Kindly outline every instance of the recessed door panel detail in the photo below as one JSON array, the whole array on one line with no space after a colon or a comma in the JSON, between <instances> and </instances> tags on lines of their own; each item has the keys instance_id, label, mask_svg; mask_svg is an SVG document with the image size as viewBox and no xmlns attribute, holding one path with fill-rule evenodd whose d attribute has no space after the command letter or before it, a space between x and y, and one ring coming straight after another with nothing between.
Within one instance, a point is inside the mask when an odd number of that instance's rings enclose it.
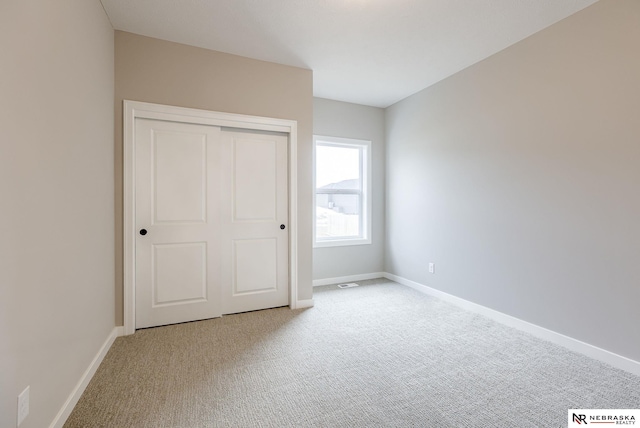
<instances>
[{"instance_id":1,"label":"recessed door panel detail","mask_svg":"<svg viewBox=\"0 0 640 428\"><path fill-rule=\"evenodd\" d=\"M260 139L243 139L235 138L233 146L234 157L233 166L233 213L234 221L272 221L276 218L277 195L277 164L276 141Z\"/></svg>"},{"instance_id":2,"label":"recessed door panel detail","mask_svg":"<svg viewBox=\"0 0 640 428\"><path fill-rule=\"evenodd\" d=\"M277 289L277 241L274 237L267 239L246 239L233 241L233 295L237 295L261 293L272 291Z\"/></svg>"},{"instance_id":3,"label":"recessed door panel detail","mask_svg":"<svg viewBox=\"0 0 640 428\"><path fill-rule=\"evenodd\" d=\"M203 302L207 300L207 242L196 242L194 243L166 244L157 244L153 246L152 270L153 274L152 280L153 306L184 304L198 302Z\"/></svg>"},{"instance_id":4,"label":"recessed door panel detail","mask_svg":"<svg viewBox=\"0 0 640 428\"><path fill-rule=\"evenodd\" d=\"M206 223L207 188L206 184L207 178L207 136L203 134L171 132L154 130L152 141L153 147L152 154L153 158L152 189L154 224L163 223Z\"/></svg>"}]
</instances>

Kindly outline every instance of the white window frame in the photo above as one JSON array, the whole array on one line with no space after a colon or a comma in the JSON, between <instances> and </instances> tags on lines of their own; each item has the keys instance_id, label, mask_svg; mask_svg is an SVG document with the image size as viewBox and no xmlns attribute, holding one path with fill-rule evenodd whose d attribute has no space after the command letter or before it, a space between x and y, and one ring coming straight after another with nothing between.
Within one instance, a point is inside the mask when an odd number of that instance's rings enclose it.
<instances>
[{"instance_id":1,"label":"white window frame","mask_svg":"<svg viewBox=\"0 0 640 428\"><path fill-rule=\"evenodd\" d=\"M314 135L313 140L313 242L314 248L359 245L364 245L371 244L372 218L371 177L371 141L348 138ZM347 237L327 238L318 239L316 235L316 198L317 194L316 185L316 149L318 144L322 145L339 147L358 148L361 154L360 160L361 180L361 190L359 193L346 191L339 193L352 194L359 194L361 197L361 230L360 236L351 238Z\"/></svg>"}]
</instances>

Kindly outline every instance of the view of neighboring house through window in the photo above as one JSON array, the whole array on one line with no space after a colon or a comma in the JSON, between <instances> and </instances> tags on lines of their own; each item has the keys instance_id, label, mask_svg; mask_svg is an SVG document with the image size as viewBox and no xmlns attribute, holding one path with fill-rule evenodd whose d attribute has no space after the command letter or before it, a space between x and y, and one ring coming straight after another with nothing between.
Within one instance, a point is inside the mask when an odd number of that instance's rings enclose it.
<instances>
[{"instance_id":1,"label":"view of neighboring house through window","mask_svg":"<svg viewBox=\"0 0 640 428\"><path fill-rule=\"evenodd\" d=\"M315 247L366 244L371 242L370 223L370 151L371 143L367 141L332 137L314 136L315 160Z\"/></svg>"}]
</instances>

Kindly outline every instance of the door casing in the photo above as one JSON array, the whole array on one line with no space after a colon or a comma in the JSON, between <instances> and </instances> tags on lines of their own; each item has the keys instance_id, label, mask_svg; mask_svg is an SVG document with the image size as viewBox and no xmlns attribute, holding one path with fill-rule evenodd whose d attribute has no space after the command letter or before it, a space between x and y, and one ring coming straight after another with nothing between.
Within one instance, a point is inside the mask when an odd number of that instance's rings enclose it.
<instances>
[{"instance_id":1,"label":"door casing","mask_svg":"<svg viewBox=\"0 0 640 428\"><path fill-rule=\"evenodd\" d=\"M289 301L291 310L307 305L300 305L297 296L298 275L297 240L298 231L297 210L297 121L290 120L226 113L156 104L125 100L123 108L123 144L124 174L123 178L124 192L123 252L124 282L124 335L135 333L135 274L136 270L135 249L136 234L135 213L135 119L140 118L162 120L251 130L283 132L289 135L288 157L289 237Z\"/></svg>"}]
</instances>

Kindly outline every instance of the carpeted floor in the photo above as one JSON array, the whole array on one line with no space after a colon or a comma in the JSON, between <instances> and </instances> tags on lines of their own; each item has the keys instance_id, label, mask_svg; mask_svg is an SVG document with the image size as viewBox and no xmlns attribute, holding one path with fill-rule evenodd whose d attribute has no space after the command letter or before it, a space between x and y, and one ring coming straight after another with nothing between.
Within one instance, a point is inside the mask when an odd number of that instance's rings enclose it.
<instances>
[{"instance_id":1,"label":"carpeted floor","mask_svg":"<svg viewBox=\"0 0 640 428\"><path fill-rule=\"evenodd\" d=\"M640 378L590 359L387 280L361 281L362 286L345 290L332 286L314 288L315 307L307 310L274 309L139 331L116 340L64 427L185 427L543 427L566 427L568 408L640 408Z\"/></svg>"}]
</instances>

